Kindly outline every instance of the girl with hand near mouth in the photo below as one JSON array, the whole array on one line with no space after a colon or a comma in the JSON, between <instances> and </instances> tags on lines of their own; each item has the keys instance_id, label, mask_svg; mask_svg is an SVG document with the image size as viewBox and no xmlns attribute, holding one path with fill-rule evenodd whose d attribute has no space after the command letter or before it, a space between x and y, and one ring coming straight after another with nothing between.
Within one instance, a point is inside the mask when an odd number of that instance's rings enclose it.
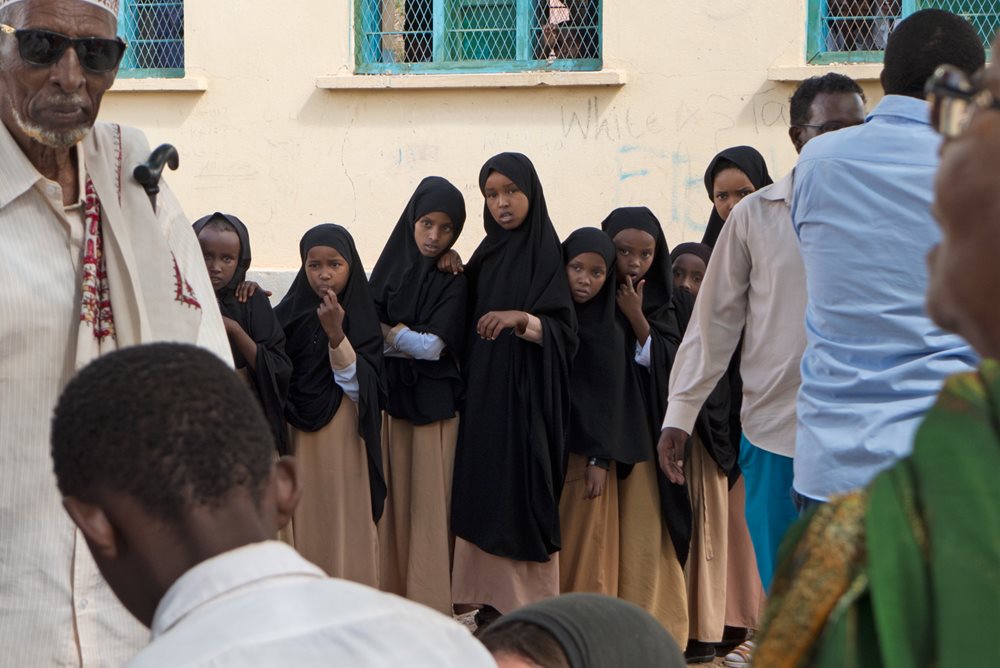
<instances>
[{"instance_id":1,"label":"girl with hand near mouth","mask_svg":"<svg viewBox=\"0 0 1000 668\"><path fill-rule=\"evenodd\" d=\"M462 232L466 216L464 197L456 187L441 177L428 177L421 181L409 201L372 272L370 284L385 341L385 366L388 397L382 435L384 467L389 490L385 512L380 522L380 588L452 615L451 578L452 541L449 526L452 475L459 420L457 412L462 393L462 379L458 364L465 342L467 284L465 275L439 272L436 267L439 256L450 249Z\"/></svg>"},{"instance_id":2,"label":"girl with hand near mouth","mask_svg":"<svg viewBox=\"0 0 1000 668\"><path fill-rule=\"evenodd\" d=\"M504 613L559 592L558 552L560 545L558 502L562 487L565 448L565 419L569 409L569 365L577 345L576 320L558 238L547 211L542 187L531 161L521 154L503 153L488 160L481 170L479 184L485 200L484 225L487 234L464 269L470 286L470 324L463 365L466 398L455 461L451 527L456 536L453 593L454 603L481 607L476 620L484 624Z\"/></svg>"},{"instance_id":3,"label":"girl with hand near mouth","mask_svg":"<svg viewBox=\"0 0 1000 668\"><path fill-rule=\"evenodd\" d=\"M242 302L236 296L237 287L243 283L251 262L251 252L248 230L241 220L232 215L216 212L196 221L193 227L202 249L210 279L214 289L230 344L236 369L249 385L260 402L272 431L278 454L289 454L284 410L292 368L291 362L285 351L285 335L263 290L252 295Z\"/></svg>"},{"instance_id":4,"label":"girl with hand near mouth","mask_svg":"<svg viewBox=\"0 0 1000 668\"><path fill-rule=\"evenodd\" d=\"M667 389L671 365L681 340L682 327L690 316L692 302L689 295L674 292L669 251L660 223L651 211L643 206L615 209L600 226L613 241L617 252L616 268L618 320L625 333L623 354L630 380L641 391L645 431L641 435L645 458L634 466L630 475L619 482L620 551L619 596L644 608L660 621L680 645L687 642L688 622L685 579L683 569L689 547L691 531L690 501L684 487L670 483L658 468L655 446L666 407Z\"/></svg>"},{"instance_id":5,"label":"girl with hand near mouth","mask_svg":"<svg viewBox=\"0 0 1000 668\"><path fill-rule=\"evenodd\" d=\"M286 414L291 430L292 452L298 460L305 492L293 518L295 547L304 557L324 569L330 575L378 587L378 539L376 524L382 515L386 494L380 441L381 411L385 395L383 380L383 339L367 279L351 235L341 226L326 223L308 230L300 242L301 269L275 312L287 338L286 348L293 365Z\"/></svg>"}]
</instances>

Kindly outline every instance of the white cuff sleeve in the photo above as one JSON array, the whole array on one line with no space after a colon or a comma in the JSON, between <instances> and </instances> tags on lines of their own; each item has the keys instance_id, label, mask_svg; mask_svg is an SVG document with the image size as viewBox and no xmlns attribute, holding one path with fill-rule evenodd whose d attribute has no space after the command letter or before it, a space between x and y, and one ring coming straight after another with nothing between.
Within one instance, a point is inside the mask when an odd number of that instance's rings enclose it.
<instances>
[{"instance_id":1,"label":"white cuff sleeve","mask_svg":"<svg viewBox=\"0 0 1000 668\"><path fill-rule=\"evenodd\" d=\"M395 349L415 359L424 360L438 360L446 347L444 341L438 336L434 334L416 332L405 327L396 333L393 342Z\"/></svg>"},{"instance_id":2,"label":"white cuff sleeve","mask_svg":"<svg viewBox=\"0 0 1000 668\"><path fill-rule=\"evenodd\" d=\"M651 344L652 336L650 335L647 339L644 345L640 346L637 342L635 348L634 361L638 364L648 369L651 365Z\"/></svg>"}]
</instances>

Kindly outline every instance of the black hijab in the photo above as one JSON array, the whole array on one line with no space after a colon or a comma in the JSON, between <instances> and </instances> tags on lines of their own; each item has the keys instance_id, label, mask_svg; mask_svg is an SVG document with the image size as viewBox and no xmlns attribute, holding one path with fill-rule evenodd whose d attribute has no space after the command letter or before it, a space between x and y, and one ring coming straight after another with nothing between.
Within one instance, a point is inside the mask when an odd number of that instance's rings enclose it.
<instances>
[{"instance_id":1,"label":"black hijab","mask_svg":"<svg viewBox=\"0 0 1000 668\"><path fill-rule=\"evenodd\" d=\"M258 346L253 370L238 349L230 343L236 369L245 369L270 425L278 452L283 455L288 453L288 437L284 414L292 365L285 351L285 335L263 290L258 290L244 303L240 303L235 296L235 288L244 281L251 262L251 252L248 229L239 218L228 214L217 212L197 220L192 227L197 237L211 221L225 221L237 234L240 244L240 251L237 269L231 281L215 293L222 315L236 321Z\"/></svg>"},{"instance_id":2,"label":"black hijab","mask_svg":"<svg viewBox=\"0 0 1000 668\"><path fill-rule=\"evenodd\" d=\"M648 439L636 438L634 434L637 422L640 430L644 429L645 419L642 409L642 397L636 384L626 382L626 359L621 353L625 346L625 334L616 316L615 247L606 233L597 228L582 228L573 232L562 245L565 265L582 253L596 253L605 260L607 278L600 291L588 302L575 305L579 329L579 348L573 360L570 386L572 404L568 432L569 449L576 454L610 460L625 464L633 464L649 459Z\"/></svg>"},{"instance_id":3,"label":"black hijab","mask_svg":"<svg viewBox=\"0 0 1000 668\"><path fill-rule=\"evenodd\" d=\"M604 595L591 593L572 593L542 600L503 616L488 628L482 639L487 648L491 646L490 635L502 634L506 625L517 623L533 624L548 632L562 648L571 668L600 668L643 667L680 668L685 666L683 654L675 641L659 622L648 612L631 603Z\"/></svg>"},{"instance_id":4,"label":"black hijab","mask_svg":"<svg viewBox=\"0 0 1000 668\"><path fill-rule=\"evenodd\" d=\"M512 180L530 202L526 220L516 230L503 230L484 205L484 226L487 234L465 268L470 285L470 317L464 367L466 399L455 462L452 510L452 531L490 554L517 560L544 562L560 547L558 502L564 479L565 427L569 412L569 364L577 348L576 321L558 237L549 218L541 184L530 160L521 154L505 153L491 158L481 169L479 184L485 195L485 182L494 170ZM489 311L510 309L525 311L539 318L543 329L542 346L520 339L507 329L494 341L483 341L474 330L479 319Z\"/></svg>"},{"instance_id":5,"label":"black hijab","mask_svg":"<svg viewBox=\"0 0 1000 668\"><path fill-rule=\"evenodd\" d=\"M718 213L714 205L714 181L719 163L725 161L731 163L744 172L757 191L773 182L768 172L766 163L762 155L754 148L747 146L738 146L726 149L716 155L710 163L704 177L705 185L709 198L713 203L713 207L707 227L703 237L702 242L713 248L725 222Z\"/></svg>"},{"instance_id":6,"label":"black hijab","mask_svg":"<svg viewBox=\"0 0 1000 668\"><path fill-rule=\"evenodd\" d=\"M457 188L441 177L426 177L417 187L391 234L371 275L370 284L379 320L391 327L401 323L415 331L437 335L444 341L447 350L438 361L386 357L385 363L388 398L386 409L390 415L420 425L454 417L462 387L458 364L464 344L466 329L467 283L464 274L454 275L436 270L437 258L423 257L414 239L416 222L427 213L440 212L448 215L454 227L453 244L461 234L466 216L464 198Z\"/></svg>"},{"instance_id":7,"label":"black hijab","mask_svg":"<svg viewBox=\"0 0 1000 668\"><path fill-rule=\"evenodd\" d=\"M378 521L382 513L386 492L381 453L381 410L385 392L382 382L382 359L383 337L363 266L352 237L344 227L332 224L322 224L307 231L299 245L302 266L287 293L275 310L287 337L286 349L293 364L286 414L289 424L303 431L318 431L328 424L337 412L345 393L335 381L329 359L329 342L317 315L320 299L309 284L304 265L309 250L317 245L336 249L350 265L350 274L346 285L338 299L345 312L344 331L357 356L357 378L359 386L359 435L364 439L367 450L373 520Z\"/></svg>"},{"instance_id":8,"label":"black hijab","mask_svg":"<svg viewBox=\"0 0 1000 668\"><path fill-rule=\"evenodd\" d=\"M670 254L671 265L681 256L687 254L693 255L701 259L707 266L711 256L712 248L705 243L691 242L676 245Z\"/></svg>"},{"instance_id":9,"label":"black hijab","mask_svg":"<svg viewBox=\"0 0 1000 668\"><path fill-rule=\"evenodd\" d=\"M650 234L655 241L654 258L644 278L643 313L650 326L651 365L648 370L634 363L627 364L628 373L635 375L644 397L646 425L652 445L645 460L656 460L655 447L666 411L670 371L682 338L682 324L689 320L694 303L686 291L674 291L670 253L660 222L647 207L626 207L614 210L602 223L602 228L612 240L620 232L626 229L636 229ZM657 466L657 475L663 518L681 565L686 562L691 536L691 504L685 486L671 483ZM633 360L637 343L632 327L619 309L617 316L626 335L624 353L626 360Z\"/></svg>"}]
</instances>

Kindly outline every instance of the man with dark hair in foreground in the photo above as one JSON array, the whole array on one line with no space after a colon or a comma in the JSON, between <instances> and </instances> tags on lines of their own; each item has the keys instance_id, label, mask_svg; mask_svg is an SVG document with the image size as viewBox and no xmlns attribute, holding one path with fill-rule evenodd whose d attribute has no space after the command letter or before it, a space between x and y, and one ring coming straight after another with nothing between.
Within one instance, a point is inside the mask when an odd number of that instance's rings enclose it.
<instances>
[{"instance_id":1,"label":"man with dark hair in foreground","mask_svg":"<svg viewBox=\"0 0 1000 668\"><path fill-rule=\"evenodd\" d=\"M154 344L114 352L93 362L70 382L57 404L52 430L52 459L64 507L85 537L99 570L126 608L152 631L152 643L126 664L132 668L171 666L494 666L486 650L461 625L422 606L349 582L330 578L283 543L268 540L287 523L301 495L293 459L286 457L272 464L274 446L268 426L251 392L215 355L183 344Z\"/></svg>"},{"instance_id":2,"label":"man with dark hair in foreground","mask_svg":"<svg viewBox=\"0 0 1000 668\"><path fill-rule=\"evenodd\" d=\"M914 432L948 375L970 370L977 356L960 337L937 328L923 310L927 273L924 257L941 236L930 214L933 177L938 165L940 140L929 123L929 106L923 98L923 85L939 65L950 64L970 75L984 65L985 53L976 29L964 18L939 10L923 10L902 21L889 36L881 79L885 95L863 125L818 137L804 147L796 167L791 218L800 243L807 287L806 328L807 345L802 359L794 466L794 487L802 507L828 500L831 496L860 488L911 450Z\"/></svg>"}]
</instances>

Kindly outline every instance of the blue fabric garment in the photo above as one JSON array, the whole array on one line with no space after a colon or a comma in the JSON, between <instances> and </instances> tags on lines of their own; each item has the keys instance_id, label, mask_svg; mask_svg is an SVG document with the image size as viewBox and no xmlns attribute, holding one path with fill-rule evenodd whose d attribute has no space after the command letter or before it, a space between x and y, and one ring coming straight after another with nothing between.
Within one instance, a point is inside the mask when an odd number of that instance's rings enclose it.
<instances>
[{"instance_id":1,"label":"blue fabric garment","mask_svg":"<svg viewBox=\"0 0 1000 668\"><path fill-rule=\"evenodd\" d=\"M744 435L741 439L739 461L745 484L745 517L753 546L758 569L764 589L768 592L777 562L778 550L788 528L798 519L799 515L792 501L793 459L755 447Z\"/></svg>"},{"instance_id":2,"label":"blue fabric garment","mask_svg":"<svg viewBox=\"0 0 1000 668\"><path fill-rule=\"evenodd\" d=\"M792 217L801 248L807 279L806 348L801 367L794 487L801 494L819 500L860 487L911 451L915 430L949 375L974 369L978 358L963 340L938 328L927 315L924 307L927 281L926 254L941 236L930 212L940 139L930 126L928 103L914 98L889 95L871 112L864 125L829 133L811 140L803 150L795 172Z\"/></svg>"}]
</instances>

